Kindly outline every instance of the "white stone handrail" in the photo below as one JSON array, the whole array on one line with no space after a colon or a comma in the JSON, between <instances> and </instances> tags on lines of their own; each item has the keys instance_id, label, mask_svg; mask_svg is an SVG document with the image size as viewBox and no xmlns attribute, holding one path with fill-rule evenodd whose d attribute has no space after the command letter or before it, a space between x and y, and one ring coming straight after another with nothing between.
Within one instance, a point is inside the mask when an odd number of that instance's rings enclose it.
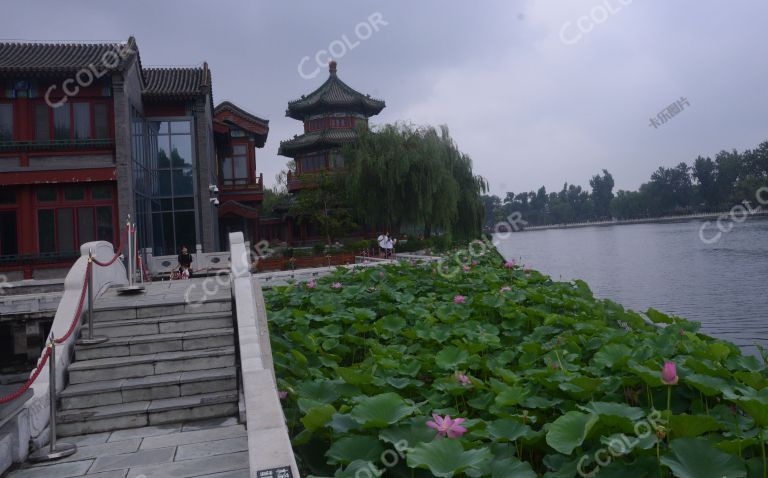
<instances>
[{"instance_id":1,"label":"white stone handrail","mask_svg":"<svg viewBox=\"0 0 768 478\"><path fill-rule=\"evenodd\" d=\"M231 252L231 270L232 292L234 300L233 307L237 321L237 330L243 398L248 437L250 476L254 478L259 477L259 471L290 468L294 477L300 477L298 470L276 385L265 305L259 280L251 275L249 253L241 231L229 234Z\"/></svg>"},{"instance_id":2,"label":"white stone handrail","mask_svg":"<svg viewBox=\"0 0 768 478\"><path fill-rule=\"evenodd\" d=\"M13 462L23 462L27 459L30 439L37 448L49 442L49 369L45 366L32 386L33 395L25 403L18 413L13 416L7 423L0 423L0 428L10 431L13 439ZM88 259L89 249L97 260L106 262L114 258L114 249L111 243L103 241L96 241L81 245L81 255L69 271L64 282L64 290L52 324L51 333L57 338L65 336L73 321L83 288ZM108 267L93 266L94 299L111 285L128 283L124 265L118 260ZM60 391L64 388L67 371L81 323L80 320L72 336L64 344L56 346L56 390ZM83 316L87 310L87 300L83 307Z\"/></svg>"}]
</instances>

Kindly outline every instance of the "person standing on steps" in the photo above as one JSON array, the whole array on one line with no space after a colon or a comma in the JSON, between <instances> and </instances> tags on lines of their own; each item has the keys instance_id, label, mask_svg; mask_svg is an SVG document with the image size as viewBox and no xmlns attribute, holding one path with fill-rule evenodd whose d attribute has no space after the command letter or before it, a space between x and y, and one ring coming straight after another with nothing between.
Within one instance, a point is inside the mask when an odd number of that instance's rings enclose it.
<instances>
[{"instance_id":1,"label":"person standing on steps","mask_svg":"<svg viewBox=\"0 0 768 478\"><path fill-rule=\"evenodd\" d=\"M182 246L181 250L178 257L178 269L180 276L188 278L192 276L192 271L191 267L192 261L192 256L190 255L186 246Z\"/></svg>"}]
</instances>

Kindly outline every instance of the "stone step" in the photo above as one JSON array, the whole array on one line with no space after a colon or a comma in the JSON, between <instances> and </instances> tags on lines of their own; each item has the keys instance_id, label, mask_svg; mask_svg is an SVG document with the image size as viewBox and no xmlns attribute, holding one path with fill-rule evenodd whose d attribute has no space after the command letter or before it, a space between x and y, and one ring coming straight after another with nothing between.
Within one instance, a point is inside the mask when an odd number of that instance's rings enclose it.
<instances>
[{"instance_id":1,"label":"stone step","mask_svg":"<svg viewBox=\"0 0 768 478\"><path fill-rule=\"evenodd\" d=\"M101 344L85 346L78 345L75 349L75 356L77 361L104 358L134 356L156 353L214 348L234 345L234 331L232 327L224 328L198 330L194 331L161 334L115 337Z\"/></svg>"},{"instance_id":2,"label":"stone step","mask_svg":"<svg viewBox=\"0 0 768 478\"><path fill-rule=\"evenodd\" d=\"M213 299L202 302L194 301L189 302L185 301L171 300L160 304L152 304L138 305L134 307L97 307L94 311L94 322L117 321L137 319L153 317L163 317L175 315L192 314L211 313L231 311L231 299Z\"/></svg>"},{"instance_id":3,"label":"stone step","mask_svg":"<svg viewBox=\"0 0 768 478\"><path fill-rule=\"evenodd\" d=\"M176 372L182 372L235 366L235 350L233 346L207 349L175 352L166 352L124 357L115 357L78 361L71 364L68 370L70 384L76 384L125 378L137 378Z\"/></svg>"},{"instance_id":4,"label":"stone step","mask_svg":"<svg viewBox=\"0 0 768 478\"><path fill-rule=\"evenodd\" d=\"M235 367L205 370L170 373L137 378L119 379L69 385L60 395L60 410L78 409L142 401L181 397L206 393L229 391L237 389Z\"/></svg>"},{"instance_id":5,"label":"stone step","mask_svg":"<svg viewBox=\"0 0 768 478\"><path fill-rule=\"evenodd\" d=\"M233 320L231 312L219 312L217 313L207 313L183 315L176 315L164 317L156 317L118 321L94 322L94 335L104 335L111 338L184 332L221 328L233 328Z\"/></svg>"},{"instance_id":6,"label":"stone step","mask_svg":"<svg viewBox=\"0 0 768 478\"><path fill-rule=\"evenodd\" d=\"M121 429L143 427L210 418L231 416L237 413L238 391L228 391L185 396L175 398L148 400L82 409L65 410L57 412L57 431L60 436L70 436L111 431Z\"/></svg>"}]
</instances>

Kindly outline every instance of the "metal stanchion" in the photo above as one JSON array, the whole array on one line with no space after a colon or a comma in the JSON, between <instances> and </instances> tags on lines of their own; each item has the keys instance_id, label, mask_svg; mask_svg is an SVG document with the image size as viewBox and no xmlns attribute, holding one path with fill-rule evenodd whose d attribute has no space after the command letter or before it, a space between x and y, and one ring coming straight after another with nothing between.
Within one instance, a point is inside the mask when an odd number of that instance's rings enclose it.
<instances>
[{"instance_id":1,"label":"metal stanchion","mask_svg":"<svg viewBox=\"0 0 768 478\"><path fill-rule=\"evenodd\" d=\"M128 275L128 285L117 289L118 294L132 294L145 291L145 286L138 284L134 284L135 274L135 263L136 259L135 254L135 239L132 234L132 229L135 233L135 223L132 228L129 214L126 226L128 231L127 236L127 265L126 267Z\"/></svg>"},{"instance_id":2,"label":"metal stanchion","mask_svg":"<svg viewBox=\"0 0 768 478\"><path fill-rule=\"evenodd\" d=\"M77 342L78 345L92 345L104 343L109 340L107 336L94 336L93 325L93 309L94 305L93 298L93 278L94 272L92 252L89 249L88 267L90 268L90 272L88 275L88 334L87 338L80 338Z\"/></svg>"},{"instance_id":3,"label":"metal stanchion","mask_svg":"<svg viewBox=\"0 0 768 478\"><path fill-rule=\"evenodd\" d=\"M54 460L73 455L77 451L77 447L73 444L56 442L56 383L55 364L56 360L54 335L52 333L48 347L50 348L49 365L49 384L50 406L50 421L49 425L50 437L50 442L49 447L43 447L29 455L29 460L33 462L41 462Z\"/></svg>"}]
</instances>

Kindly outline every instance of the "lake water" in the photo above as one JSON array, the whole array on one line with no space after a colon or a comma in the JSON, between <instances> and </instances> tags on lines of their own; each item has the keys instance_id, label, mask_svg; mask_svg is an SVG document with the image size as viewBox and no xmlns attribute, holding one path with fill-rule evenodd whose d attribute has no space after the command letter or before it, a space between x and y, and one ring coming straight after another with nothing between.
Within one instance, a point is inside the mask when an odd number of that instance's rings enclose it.
<instances>
[{"instance_id":1,"label":"lake water","mask_svg":"<svg viewBox=\"0 0 768 478\"><path fill-rule=\"evenodd\" d=\"M768 348L768 218L756 217L739 224L734 222L731 232L723 233L717 242L708 244L700 239L701 221L529 231L511 234L499 244L499 250L508 259L512 259L549 275L556 280L582 279L589 284L596 296L611 299L633 310L642 311L652 307L669 314L701 322L702 332L737 343L747 353L756 354L755 342ZM705 232L704 239L711 239L718 231L713 223Z\"/></svg>"}]
</instances>

